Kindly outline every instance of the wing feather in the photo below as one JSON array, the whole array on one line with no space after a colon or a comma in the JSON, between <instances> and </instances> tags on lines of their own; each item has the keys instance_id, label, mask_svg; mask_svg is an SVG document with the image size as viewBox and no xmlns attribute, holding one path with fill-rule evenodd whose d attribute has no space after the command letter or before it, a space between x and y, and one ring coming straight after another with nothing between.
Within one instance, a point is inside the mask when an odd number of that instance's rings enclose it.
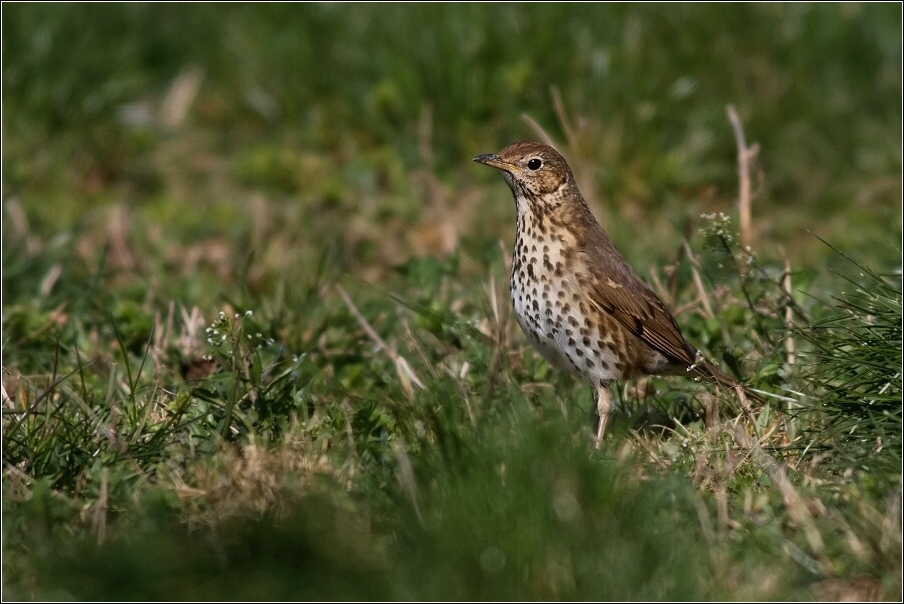
<instances>
[{"instance_id":1,"label":"wing feather","mask_svg":"<svg viewBox=\"0 0 904 604\"><path fill-rule=\"evenodd\" d=\"M582 268L590 275L589 288L591 303L612 316L631 333L671 360L690 366L695 362L696 352L683 336L672 315L651 289L635 274L620 256L600 262L599 258L607 258L603 251L590 249L579 252Z\"/></svg>"}]
</instances>

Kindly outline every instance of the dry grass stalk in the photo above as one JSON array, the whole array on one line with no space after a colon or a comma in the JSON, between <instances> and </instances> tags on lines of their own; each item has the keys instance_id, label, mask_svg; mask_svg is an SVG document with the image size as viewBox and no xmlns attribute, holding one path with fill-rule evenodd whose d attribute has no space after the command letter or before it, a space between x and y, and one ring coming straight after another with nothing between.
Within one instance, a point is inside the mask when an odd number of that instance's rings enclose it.
<instances>
[{"instance_id":1,"label":"dry grass stalk","mask_svg":"<svg viewBox=\"0 0 904 604\"><path fill-rule=\"evenodd\" d=\"M551 86L551 95L553 99L554 109L558 120L565 134L569 145L574 149L577 145L578 135L577 130L565 110L564 104L562 100L560 92L556 86Z\"/></svg>"},{"instance_id":2,"label":"dry grass stalk","mask_svg":"<svg viewBox=\"0 0 904 604\"><path fill-rule=\"evenodd\" d=\"M683 244L687 257L690 261L694 283L698 293L699 299L703 305L705 318L716 318L709 301L708 296L699 273L698 269L700 265L699 260L693 253L686 239L684 239Z\"/></svg>"},{"instance_id":3,"label":"dry grass stalk","mask_svg":"<svg viewBox=\"0 0 904 604\"><path fill-rule=\"evenodd\" d=\"M789 303L785 307L785 327L788 331L788 335L785 340L787 363L792 366L795 362L795 342L793 336L793 306L790 302L792 285L790 261L786 257L785 261L783 285L785 292L789 299Z\"/></svg>"},{"instance_id":4,"label":"dry grass stalk","mask_svg":"<svg viewBox=\"0 0 904 604\"><path fill-rule=\"evenodd\" d=\"M707 430L708 439L711 443L715 443L722 425L719 409L719 403L717 398L711 394L704 394L705 403L704 410L704 419Z\"/></svg>"},{"instance_id":5,"label":"dry grass stalk","mask_svg":"<svg viewBox=\"0 0 904 604\"><path fill-rule=\"evenodd\" d=\"M351 478L354 474L358 463L358 456L353 427L354 411L347 397L339 404L345 419L345 429L349 447L351 453L352 461Z\"/></svg>"},{"instance_id":6,"label":"dry grass stalk","mask_svg":"<svg viewBox=\"0 0 904 604\"><path fill-rule=\"evenodd\" d=\"M62 266L59 264L54 264L42 280L39 289L41 296L45 297L49 295L58 279L62 273Z\"/></svg>"},{"instance_id":7,"label":"dry grass stalk","mask_svg":"<svg viewBox=\"0 0 904 604\"><path fill-rule=\"evenodd\" d=\"M558 149L558 147L555 143L552 138L530 115L525 112L521 116L524 121L533 128L535 132L539 135L541 141L551 147Z\"/></svg>"},{"instance_id":8,"label":"dry grass stalk","mask_svg":"<svg viewBox=\"0 0 904 604\"><path fill-rule=\"evenodd\" d=\"M104 468L101 474L101 480L100 491L98 499L94 505L94 512L92 520L92 530L98 545L102 545L106 539L107 527L108 491L109 489L108 484L109 482L108 469Z\"/></svg>"},{"instance_id":9,"label":"dry grass stalk","mask_svg":"<svg viewBox=\"0 0 904 604\"><path fill-rule=\"evenodd\" d=\"M668 470L669 466L656 454L652 447L642 435L634 429L630 429L631 434L635 440L647 454L652 461L658 466L664 470Z\"/></svg>"},{"instance_id":10,"label":"dry grass stalk","mask_svg":"<svg viewBox=\"0 0 904 604\"><path fill-rule=\"evenodd\" d=\"M508 325L508 312L511 306L506 302L500 302L495 279L492 271L489 272L488 291L493 316L490 325L490 335L492 339L492 348L490 360L488 366L488 372L483 395L484 401L490 397L501 374L503 356L507 354L509 341L507 329ZM473 423L474 418L471 412L471 407L466 396L465 400Z\"/></svg>"},{"instance_id":11,"label":"dry grass stalk","mask_svg":"<svg viewBox=\"0 0 904 604\"><path fill-rule=\"evenodd\" d=\"M199 66L194 65L184 68L173 82L167 94L162 103L160 111L160 122L167 128L175 128L183 123L191 106L196 98L202 82L204 73Z\"/></svg>"},{"instance_id":12,"label":"dry grass stalk","mask_svg":"<svg viewBox=\"0 0 904 604\"><path fill-rule=\"evenodd\" d=\"M752 439L743 425L739 421L731 433L736 443L743 449L760 465L770 478L778 490L791 519L800 527L811 550L816 556L821 557L825 549L823 539L814 522L805 502L787 476L784 465L780 464L761 447L759 443Z\"/></svg>"},{"instance_id":13,"label":"dry grass stalk","mask_svg":"<svg viewBox=\"0 0 904 604\"><path fill-rule=\"evenodd\" d=\"M408 499L414 510L418 520L423 526L423 518L420 509L418 499L418 489L414 469L403 442L399 438L391 442L393 452L396 458L396 478L402 490Z\"/></svg>"},{"instance_id":14,"label":"dry grass stalk","mask_svg":"<svg viewBox=\"0 0 904 604\"><path fill-rule=\"evenodd\" d=\"M32 234L29 221L26 213L21 203L17 197L11 197L5 201L4 206L8 216L13 226L13 236L24 243L21 249L23 249L26 257L32 257L41 253L43 249L43 245L38 237Z\"/></svg>"},{"instance_id":15,"label":"dry grass stalk","mask_svg":"<svg viewBox=\"0 0 904 604\"><path fill-rule=\"evenodd\" d=\"M758 145L747 146L741 122L735 109L732 105L728 105L726 110L734 131L738 153L739 191L740 236L742 248L747 249L752 240L751 231L751 193L750 166L756 156L758 149Z\"/></svg>"},{"instance_id":16,"label":"dry grass stalk","mask_svg":"<svg viewBox=\"0 0 904 604\"><path fill-rule=\"evenodd\" d=\"M440 375L434 363L429 358L420 340L418 340L408 320L403 320L402 325L404 340L420 361L422 368L426 368L434 380L439 379Z\"/></svg>"},{"instance_id":17,"label":"dry grass stalk","mask_svg":"<svg viewBox=\"0 0 904 604\"><path fill-rule=\"evenodd\" d=\"M414 372L410 365L395 349L384 341L359 311L343 288L337 284L336 288L346 305L358 321L360 325L377 346L386 352L394 362L401 384L403 388L409 396L413 396L413 390L411 384L413 383L420 389L424 389L424 385Z\"/></svg>"},{"instance_id":18,"label":"dry grass stalk","mask_svg":"<svg viewBox=\"0 0 904 604\"><path fill-rule=\"evenodd\" d=\"M649 269L650 281L656 293L665 304L670 307L674 307L674 298L669 290L662 283L655 269L651 266ZM676 311L676 315L681 314Z\"/></svg>"}]
</instances>

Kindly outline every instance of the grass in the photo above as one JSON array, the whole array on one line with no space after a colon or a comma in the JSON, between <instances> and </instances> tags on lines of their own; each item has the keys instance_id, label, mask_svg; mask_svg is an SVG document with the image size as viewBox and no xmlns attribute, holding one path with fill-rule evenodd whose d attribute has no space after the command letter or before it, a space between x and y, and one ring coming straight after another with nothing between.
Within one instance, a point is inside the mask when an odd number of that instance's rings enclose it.
<instances>
[{"instance_id":1,"label":"grass","mask_svg":"<svg viewBox=\"0 0 904 604\"><path fill-rule=\"evenodd\" d=\"M13 599L899 599L901 590L900 10L898 6L285 6L3 5L3 583ZM655 378L625 385L614 394L623 408L601 452L591 450L589 387L551 370L515 327L505 286L515 212L498 176L472 168L470 157L546 132L566 154L589 201L620 249L675 313L684 333L708 358L770 396L752 405L689 380ZM738 189L735 141L724 109L735 104L749 141L759 144L753 175L752 248L740 249L732 219Z\"/></svg>"}]
</instances>

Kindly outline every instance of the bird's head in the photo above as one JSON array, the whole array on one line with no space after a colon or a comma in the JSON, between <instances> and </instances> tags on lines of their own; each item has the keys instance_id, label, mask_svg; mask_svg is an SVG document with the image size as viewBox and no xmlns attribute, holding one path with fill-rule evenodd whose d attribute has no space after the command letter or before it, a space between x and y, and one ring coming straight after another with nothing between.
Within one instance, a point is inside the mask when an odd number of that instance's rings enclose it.
<instances>
[{"instance_id":1,"label":"bird's head","mask_svg":"<svg viewBox=\"0 0 904 604\"><path fill-rule=\"evenodd\" d=\"M566 187L574 182L573 176L563 157L553 147L537 142L517 142L508 146L497 154L486 154L475 157L474 161L498 169L508 183L516 198L525 197L529 200L538 200L551 197L560 197Z\"/></svg>"}]
</instances>

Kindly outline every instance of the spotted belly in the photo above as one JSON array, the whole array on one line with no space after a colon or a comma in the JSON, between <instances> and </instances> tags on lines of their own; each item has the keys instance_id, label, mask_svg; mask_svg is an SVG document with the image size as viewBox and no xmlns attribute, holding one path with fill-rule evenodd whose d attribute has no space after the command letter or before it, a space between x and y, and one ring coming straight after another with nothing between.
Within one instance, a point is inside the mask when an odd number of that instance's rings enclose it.
<instances>
[{"instance_id":1,"label":"spotted belly","mask_svg":"<svg viewBox=\"0 0 904 604\"><path fill-rule=\"evenodd\" d=\"M517 321L530 342L551 364L574 375L587 377L595 384L626 378L626 366L615 352L623 341L619 328L611 329L606 318L594 317L591 310L573 292L568 281L551 279L529 281L520 277L520 272L513 272L511 284L511 295Z\"/></svg>"}]
</instances>

